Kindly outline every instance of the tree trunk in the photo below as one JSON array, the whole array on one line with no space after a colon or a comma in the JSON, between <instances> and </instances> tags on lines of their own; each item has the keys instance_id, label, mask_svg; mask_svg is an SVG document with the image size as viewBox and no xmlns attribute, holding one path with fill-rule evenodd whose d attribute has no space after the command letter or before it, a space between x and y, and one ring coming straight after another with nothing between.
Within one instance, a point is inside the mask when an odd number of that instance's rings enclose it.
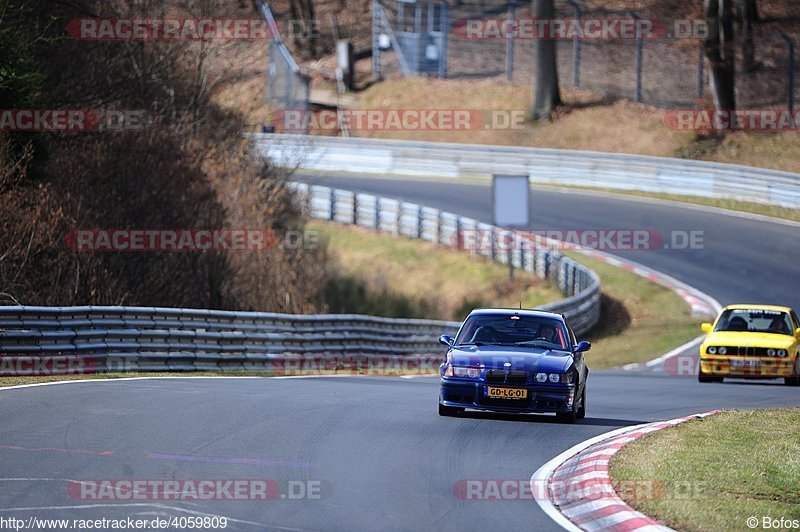
<instances>
[{"instance_id":1,"label":"tree trunk","mask_svg":"<svg viewBox=\"0 0 800 532\"><path fill-rule=\"evenodd\" d=\"M732 111L736 109L735 94L735 66L734 61L732 0L704 0L704 16L709 26L709 35L704 44L705 53L711 66L711 87L716 111Z\"/></svg>"},{"instance_id":2,"label":"tree trunk","mask_svg":"<svg viewBox=\"0 0 800 532\"><path fill-rule=\"evenodd\" d=\"M756 2L756 0L740 0L739 11L740 11L741 31L743 35L742 44L742 55L743 61L742 66L744 71L751 71L756 68L755 53L754 25L758 20L759 17Z\"/></svg>"},{"instance_id":3,"label":"tree trunk","mask_svg":"<svg viewBox=\"0 0 800 532\"><path fill-rule=\"evenodd\" d=\"M311 0L290 0L290 11L293 21L301 23L305 31L305 35L292 35L296 54L304 58L318 58L318 36L314 35L316 26L314 6Z\"/></svg>"},{"instance_id":4,"label":"tree trunk","mask_svg":"<svg viewBox=\"0 0 800 532\"><path fill-rule=\"evenodd\" d=\"M549 39L536 39L535 44L535 70L533 82L534 86L532 107L530 116L532 120L538 120L549 119L554 109L562 103L560 95L556 56L556 40ZM555 13L554 0L532 0L532 8L537 19L554 19Z\"/></svg>"},{"instance_id":5,"label":"tree trunk","mask_svg":"<svg viewBox=\"0 0 800 532\"><path fill-rule=\"evenodd\" d=\"M752 22L757 22L760 20L759 13L757 5L757 0L743 0L743 9L744 17L748 20Z\"/></svg>"}]
</instances>

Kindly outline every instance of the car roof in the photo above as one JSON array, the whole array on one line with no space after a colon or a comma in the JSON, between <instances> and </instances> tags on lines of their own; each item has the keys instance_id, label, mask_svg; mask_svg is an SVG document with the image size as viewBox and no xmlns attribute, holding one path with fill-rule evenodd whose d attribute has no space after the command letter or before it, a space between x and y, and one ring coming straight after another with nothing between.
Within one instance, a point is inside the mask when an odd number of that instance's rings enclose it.
<instances>
[{"instance_id":1,"label":"car roof","mask_svg":"<svg viewBox=\"0 0 800 532\"><path fill-rule=\"evenodd\" d=\"M514 309L492 308L487 308L485 309L476 309L470 312L469 316L480 315L488 315L511 316L516 315L534 317L544 317L564 321L564 316L561 314L547 311L532 309Z\"/></svg>"},{"instance_id":2,"label":"car roof","mask_svg":"<svg viewBox=\"0 0 800 532\"><path fill-rule=\"evenodd\" d=\"M780 311L788 313L792 311L791 307L771 305L755 304L733 304L726 306L724 310L763 310Z\"/></svg>"}]
</instances>

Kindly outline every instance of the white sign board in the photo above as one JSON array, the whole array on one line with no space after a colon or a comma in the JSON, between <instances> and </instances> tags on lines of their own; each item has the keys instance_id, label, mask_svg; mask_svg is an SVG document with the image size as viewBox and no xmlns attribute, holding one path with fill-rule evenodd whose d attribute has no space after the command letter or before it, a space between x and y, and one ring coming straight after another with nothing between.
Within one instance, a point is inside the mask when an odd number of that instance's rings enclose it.
<instances>
[{"instance_id":1,"label":"white sign board","mask_svg":"<svg viewBox=\"0 0 800 532\"><path fill-rule=\"evenodd\" d=\"M494 225L505 228L523 228L529 225L529 175L493 175L493 219Z\"/></svg>"}]
</instances>

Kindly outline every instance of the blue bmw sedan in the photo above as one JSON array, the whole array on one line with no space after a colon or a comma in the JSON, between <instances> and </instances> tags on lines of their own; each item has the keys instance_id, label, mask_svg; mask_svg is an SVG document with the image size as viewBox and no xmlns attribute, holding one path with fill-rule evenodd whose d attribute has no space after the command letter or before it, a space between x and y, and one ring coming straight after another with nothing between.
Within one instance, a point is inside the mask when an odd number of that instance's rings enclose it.
<instances>
[{"instance_id":1,"label":"blue bmw sedan","mask_svg":"<svg viewBox=\"0 0 800 532\"><path fill-rule=\"evenodd\" d=\"M448 347L446 358L440 369L439 415L453 417L466 409L508 413L554 413L560 421L571 423L584 417L586 412L586 385L588 371L583 354L592 347L588 341L577 342L574 333L563 315L544 311L507 309L483 309L472 311L461 326L455 339L445 335L439 340Z\"/></svg>"}]
</instances>

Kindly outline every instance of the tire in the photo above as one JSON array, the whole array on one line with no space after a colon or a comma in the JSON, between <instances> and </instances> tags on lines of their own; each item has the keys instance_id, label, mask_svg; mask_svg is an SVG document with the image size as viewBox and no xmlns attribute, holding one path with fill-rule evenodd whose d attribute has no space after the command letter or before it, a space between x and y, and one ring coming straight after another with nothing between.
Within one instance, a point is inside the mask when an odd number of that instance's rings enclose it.
<instances>
[{"instance_id":1,"label":"tire","mask_svg":"<svg viewBox=\"0 0 800 532\"><path fill-rule=\"evenodd\" d=\"M800 377L796 376L792 376L794 377L788 377L784 378L784 384L787 386L800 386Z\"/></svg>"},{"instance_id":2,"label":"tire","mask_svg":"<svg viewBox=\"0 0 800 532\"><path fill-rule=\"evenodd\" d=\"M453 417L464 411L463 408L444 406L446 405L439 404L438 411L439 415L442 416Z\"/></svg>"},{"instance_id":3,"label":"tire","mask_svg":"<svg viewBox=\"0 0 800 532\"><path fill-rule=\"evenodd\" d=\"M586 415L586 387L584 387L581 398L581 403L576 413L576 419L584 419Z\"/></svg>"},{"instance_id":4,"label":"tire","mask_svg":"<svg viewBox=\"0 0 800 532\"><path fill-rule=\"evenodd\" d=\"M575 423L576 419L578 418L578 414L576 411L577 404L573 401L573 407L569 412L565 413L556 413L556 418L559 422L569 424Z\"/></svg>"},{"instance_id":5,"label":"tire","mask_svg":"<svg viewBox=\"0 0 800 532\"><path fill-rule=\"evenodd\" d=\"M698 381L701 383L709 383L714 382L715 379L702 372L702 370L699 370L698 375Z\"/></svg>"}]
</instances>

